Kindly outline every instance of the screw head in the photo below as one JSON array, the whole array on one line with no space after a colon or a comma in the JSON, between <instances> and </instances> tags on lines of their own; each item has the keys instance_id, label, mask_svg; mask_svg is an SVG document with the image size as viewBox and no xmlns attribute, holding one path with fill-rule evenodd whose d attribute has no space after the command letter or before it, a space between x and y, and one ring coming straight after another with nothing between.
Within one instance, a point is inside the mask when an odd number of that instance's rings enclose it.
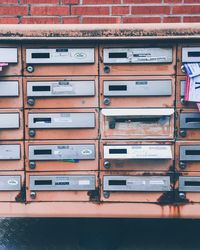
<instances>
[{"instance_id":1,"label":"screw head","mask_svg":"<svg viewBox=\"0 0 200 250\"><path fill-rule=\"evenodd\" d=\"M179 134L180 134L181 137L186 137L187 133L186 130L181 130Z\"/></svg>"},{"instance_id":2,"label":"screw head","mask_svg":"<svg viewBox=\"0 0 200 250\"><path fill-rule=\"evenodd\" d=\"M31 65L30 65L26 67L27 72L31 73L34 72L34 67Z\"/></svg>"},{"instance_id":3,"label":"screw head","mask_svg":"<svg viewBox=\"0 0 200 250\"><path fill-rule=\"evenodd\" d=\"M179 166L181 169L185 169L186 167L186 163L181 161L180 160Z\"/></svg>"},{"instance_id":4,"label":"screw head","mask_svg":"<svg viewBox=\"0 0 200 250\"><path fill-rule=\"evenodd\" d=\"M36 192L32 191L31 190L30 195L31 199L35 199L36 197Z\"/></svg>"},{"instance_id":5,"label":"screw head","mask_svg":"<svg viewBox=\"0 0 200 250\"><path fill-rule=\"evenodd\" d=\"M110 98L104 98L104 103L105 105L109 105L111 103Z\"/></svg>"},{"instance_id":6,"label":"screw head","mask_svg":"<svg viewBox=\"0 0 200 250\"><path fill-rule=\"evenodd\" d=\"M105 161L104 164L104 168L108 169L111 168L111 163L109 161Z\"/></svg>"},{"instance_id":7,"label":"screw head","mask_svg":"<svg viewBox=\"0 0 200 250\"><path fill-rule=\"evenodd\" d=\"M110 73L110 66L106 65L104 67L104 72L106 73Z\"/></svg>"},{"instance_id":8,"label":"screw head","mask_svg":"<svg viewBox=\"0 0 200 250\"><path fill-rule=\"evenodd\" d=\"M181 104L183 105L187 105L187 102L183 99L185 98L181 98Z\"/></svg>"},{"instance_id":9,"label":"screw head","mask_svg":"<svg viewBox=\"0 0 200 250\"><path fill-rule=\"evenodd\" d=\"M29 135L30 137L34 137L35 135L35 130L33 129L29 129Z\"/></svg>"},{"instance_id":10,"label":"screw head","mask_svg":"<svg viewBox=\"0 0 200 250\"><path fill-rule=\"evenodd\" d=\"M32 98L28 98L27 103L28 105L33 106L35 104L35 100Z\"/></svg>"},{"instance_id":11,"label":"screw head","mask_svg":"<svg viewBox=\"0 0 200 250\"><path fill-rule=\"evenodd\" d=\"M110 196L110 192L106 191L104 191L103 194L104 198L108 199Z\"/></svg>"},{"instance_id":12,"label":"screw head","mask_svg":"<svg viewBox=\"0 0 200 250\"><path fill-rule=\"evenodd\" d=\"M184 65L181 66L181 71L184 73L186 73Z\"/></svg>"},{"instance_id":13,"label":"screw head","mask_svg":"<svg viewBox=\"0 0 200 250\"><path fill-rule=\"evenodd\" d=\"M34 161L30 161L29 164L29 168L31 169L35 169L36 165L36 162Z\"/></svg>"},{"instance_id":14,"label":"screw head","mask_svg":"<svg viewBox=\"0 0 200 250\"><path fill-rule=\"evenodd\" d=\"M179 198L182 199L182 200L186 198L186 197L185 193L181 192L179 194Z\"/></svg>"}]
</instances>

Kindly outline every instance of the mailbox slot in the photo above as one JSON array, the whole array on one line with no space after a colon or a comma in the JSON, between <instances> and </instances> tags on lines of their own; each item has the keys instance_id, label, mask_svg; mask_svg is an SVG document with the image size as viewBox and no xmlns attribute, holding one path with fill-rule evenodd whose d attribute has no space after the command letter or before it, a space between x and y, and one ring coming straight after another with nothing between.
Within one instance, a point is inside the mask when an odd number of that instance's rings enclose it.
<instances>
[{"instance_id":1,"label":"mailbox slot","mask_svg":"<svg viewBox=\"0 0 200 250\"><path fill-rule=\"evenodd\" d=\"M182 63L193 63L198 62L196 63L200 62L200 47L183 47L182 50Z\"/></svg>"},{"instance_id":2,"label":"mailbox slot","mask_svg":"<svg viewBox=\"0 0 200 250\"><path fill-rule=\"evenodd\" d=\"M179 191L184 192L200 192L200 177L185 177L181 176L180 178L179 176Z\"/></svg>"},{"instance_id":3,"label":"mailbox slot","mask_svg":"<svg viewBox=\"0 0 200 250\"><path fill-rule=\"evenodd\" d=\"M200 129L200 115L199 113L195 113L189 112L191 113L180 113L180 128L183 129Z\"/></svg>"},{"instance_id":4,"label":"mailbox slot","mask_svg":"<svg viewBox=\"0 0 200 250\"><path fill-rule=\"evenodd\" d=\"M26 63L29 64L60 64L58 63L65 64L81 64L94 63L94 48L48 48L40 49L34 48L36 49L26 49Z\"/></svg>"},{"instance_id":5,"label":"mailbox slot","mask_svg":"<svg viewBox=\"0 0 200 250\"><path fill-rule=\"evenodd\" d=\"M3 59L3 60L1 59L1 62L10 63L17 63L18 61L18 49L16 48L7 48L3 47L5 48L0 47L0 58L4 58Z\"/></svg>"},{"instance_id":6,"label":"mailbox slot","mask_svg":"<svg viewBox=\"0 0 200 250\"><path fill-rule=\"evenodd\" d=\"M19 113L0 113L0 129L15 129L19 128L20 124Z\"/></svg>"},{"instance_id":7,"label":"mailbox slot","mask_svg":"<svg viewBox=\"0 0 200 250\"><path fill-rule=\"evenodd\" d=\"M200 161L200 145L190 145L186 146L180 146L180 161L188 161L186 162L195 161Z\"/></svg>"},{"instance_id":8,"label":"mailbox slot","mask_svg":"<svg viewBox=\"0 0 200 250\"><path fill-rule=\"evenodd\" d=\"M143 64L164 63L172 63L172 48L104 48L103 55L103 61L104 63L113 64Z\"/></svg>"}]
</instances>

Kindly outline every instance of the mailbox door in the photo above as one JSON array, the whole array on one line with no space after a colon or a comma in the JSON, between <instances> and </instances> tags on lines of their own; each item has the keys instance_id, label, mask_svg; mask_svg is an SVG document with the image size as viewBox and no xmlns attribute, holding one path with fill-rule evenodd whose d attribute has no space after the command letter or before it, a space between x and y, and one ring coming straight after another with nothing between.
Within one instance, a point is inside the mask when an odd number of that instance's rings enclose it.
<instances>
[{"instance_id":1,"label":"mailbox door","mask_svg":"<svg viewBox=\"0 0 200 250\"><path fill-rule=\"evenodd\" d=\"M200 61L200 45L198 44L181 44L178 46L178 50L177 71L177 75L186 75L184 67L185 62L186 63L199 63Z\"/></svg>"},{"instance_id":2,"label":"mailbox door","mask_svg":"<svg viewBox=\"0 0 200 250\"><path fill-rule=\"evenodd\" d=\"M174 107L174 97L175 91L174 78L166 76L159 76L155 77L149 76L150 77L143 76L127 77L101 77L101 107Z\"/></svg>"},{"instance_id":3,"label":"mailbox door","mask_svg":"<svg viewBox=\"0 0 200 250\"><path fill-rule=\"evenodd\" d=\"M171 181L170 176L163 176L163 173L157 173L154 175L148 175L148 173L140 172L125 172L127 171L120 172L118 171L117 173L113 172L101 172L102 189L102 193L101 200L105 202L145 202L168 203L172 202L173 197L173 193L172 189L173 183Z\"/></svg>"},{"instance_id":4,"label":"mailbox door","mask_svg":"<svg viewBox=\"0 0 200 250\"><path fill-rule=\"evenodd\" d=\"M5 60L0 62L9 64L7 66L3 66L1 71L0 72L0 76L20 76L22 73L22 65L21 50L21 46L17 44L9 44L11 45L1 43L0 46L0 58L3 58L0 60Z\"/></svg>"},{"instance_id":5,"label":"mailbox door","mask_svg":"<svg viewBox=\"0 0 200 250\"><path fill-rule=\"evenodd\" d=\"M49 110L51 109L42 110L34 109L36 110L26 111L26 138L29 139L86 139L90 138L93 139L97 139L98 133L98 120L97 113L95 109L86 109L82 110L78 109L71 109Z\"/></svg>"},{"instance_id":6,"label":"mailbox door","mask_svg":"<svg viewBox=\"0 0 200 250\"><path fill-rule=\"evenodd\" d=\"M22 140L23 138L23 116L22 111L16 110L18 109L2 109L0 112L0 140Z\"/></svg>"},{"instance_id":7,"label":"mailbox door","mask_svg":"<svg viewBox=\"0 0 200 250\"><path fill-rule=\"evenodd\" d=\"M72 140L61 140L57 141L32 141L26 142L26 170L29 171L74 171L98 170L98 142L93 140L85 140L81 141L81 140L76 141Z\"/></svg>"},{"instance_id":8,"label":"mailbox door","mask_svg":"<svg viewBox=\"0 0 200 250\"><path fill-rule=\"evenodd\" d=\"M5 202L24 202L24 194L25 190L24 183L24 172L22 171L17 171L9 172L11 171L7 172L0 172L0 184L1 182L0 189L0 201Z\"/></svg>"},{"instance_id":9,"label":"mailbox door","mask_svg":"<svg viewBox=\"0 0 200 250\"><path fill-rule=\"evenodd\" d=\"M175 64L176 50L175 46L169 45L168 46L162 45L155 46L150 46L146 44L142 47L137 45L132 46L128 45L113 46L113 44L111 45L101 46L100 53L102 60L100 67L100 74L103 75L148 75L171 75L175 73Z\"/></svg>"},{"instance_id":10,"label":"mailbox door","mask_svg":"<svg viewBox=\"0 0 200 250\"><path fill-rule=\"evenodd\" d=\"M98 52L96 46L91 44L89 48L83 44L82 46L78 46L74 45L74 47L68 46L66 43L61 45L55 46L50 46L46 45L42 47L38 45L29 46L25 46L23 50L24 68L24 75L29 76L46 76L44 75L53 76L67 76L65 75L71 76L75 75L79 76L90 75L98 75Z\"/></svg>"},{"instance_id":11,"label":"mailbox door","mask_svg":"<svg viewBox=\"0 0 200 250\"><path fill-rule=\"evenodd\" d=\"M184 111L179 111L178 116L179 118L177 119L178 135L180 139L187 139L200 140L200 132L199 134L200 126L200 113L192 110L182 110Z\"/></svg>"},{"instance_id":12,"label":"mailbox door","mask_svg":"<svg viewBox=\"0 0 200 250\"><path fill-rule=\"evenodd\" d=\"M101 114L102 124L102 139L122 139L126 138L133 139L142 138L140 139L147 138L145 139L152 138L156 138L160 139L169 138L167 139L173 138L174 128L174 124L173 117L174 109L103 109Z\"/></svg>"},{"instance_id":13,"label":"mailbox door","mask_svg":"<svg viewBox=\"0 0 200 250\"><path fill-rule=\"evenodd\" d=\"M1 141L0 146L0 169L1 171L20 170L24 170L24 145L22 141L17 141L13 142Z\"/></svg>"},{"instance_id":14,"label":"mailbox door","mask_svg":"<svg viewBox=\"0 0 200 250\"><path fill-rule=\"evenodd\" d=\"M22 82L22 78L20 77L1 77L0 80L0 108L22 108L23 106Z\"/></svg>"},{"instance_id":15,"label":"mailbox door","mask_svg":"<svg viewBox=\"0 0 200 250\"><path fill-rule=\"evenodd\" d=\"M123 171L166 171L164 172L172 171L174 167L174 146L171 142L162 141L159 143L155 141L101 141L101 153L102 159L101 157L100 167L102 171L110 170Z\"/></svg>"},{"instance_id":16,"label":"mailbox door","mask_svg":"<svg viewBox=\"0 0 200 250\"><path fill-rule=\"evenodd\" d=\"M98 81L97 77L71 77L63 78L59 77L53 78L46 78L48 77L39 78L25 77L25 86L24 90L25 94L25 107L29 108L33 107L34 108L63 108L63 107L67 108L90 107L98 107Z\"/></svg>"},{"instance_id":17,"label":"mailbox door","mask_svg":"<svg viewBox=\"0 0 200 250\"><path fill-rule=\"evenodd\" d=\"M94 198L94 194L97 193L97 183L98 181L96 172L50 172L42 173L39 172L35 173L27 173L27 201L89 201Z\"/></svg>"},{"instance_id":18,"label":"mailbox door","mask_svg":"<svg viewBox=\"0 0 200 250\"><path fill-rule=\"evenodd\" d=\"M193 102L189 102L184 100L185 91L186 81L186 76L179 76L177 77L176 94L176 106L179 108L189 109L193 109L197 110L197 104Z\"/></svg>"}]
</instances>

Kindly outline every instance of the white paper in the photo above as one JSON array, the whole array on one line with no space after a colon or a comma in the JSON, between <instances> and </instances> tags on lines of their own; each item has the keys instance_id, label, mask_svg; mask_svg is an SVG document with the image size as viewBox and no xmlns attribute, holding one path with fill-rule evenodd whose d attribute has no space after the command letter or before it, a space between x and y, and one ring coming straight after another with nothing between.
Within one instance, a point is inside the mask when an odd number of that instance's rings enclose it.
<instances>
[{"instance_id":1,"label":"white paper","mask_svg":"<svg viewBox=\"0 0 200 250\"><path fill-rule=\"evenodd\" d=\"M200 102L200 76L195 76L197 77L190 78L189 96L188 101L195 102Z\"/></svg>"}]
</instances>

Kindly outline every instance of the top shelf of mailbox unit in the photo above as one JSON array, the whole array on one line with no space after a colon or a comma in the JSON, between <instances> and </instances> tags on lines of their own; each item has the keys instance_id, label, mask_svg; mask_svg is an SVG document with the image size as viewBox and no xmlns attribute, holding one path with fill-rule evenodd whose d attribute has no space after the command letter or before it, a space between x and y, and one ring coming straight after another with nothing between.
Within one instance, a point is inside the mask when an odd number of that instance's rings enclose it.
<instances>
[{"instance_id":1,"label":"top shelf of mailbox unit","mask_svg":"<svg viewBox=\"0 0 200 250\"><path fill-rule=\"evenodd\" d=\"M51 40L95 40L124 40L122 39L130 40L143 39L141 40L162 39L200 39L200 27L199 23L165 23L163 24L105 24L75 24L71 25L59 24L28 24L12 25L6 24L0 25L0 40L42 40L46 39Z\"/></svg>"}]
</instances>

